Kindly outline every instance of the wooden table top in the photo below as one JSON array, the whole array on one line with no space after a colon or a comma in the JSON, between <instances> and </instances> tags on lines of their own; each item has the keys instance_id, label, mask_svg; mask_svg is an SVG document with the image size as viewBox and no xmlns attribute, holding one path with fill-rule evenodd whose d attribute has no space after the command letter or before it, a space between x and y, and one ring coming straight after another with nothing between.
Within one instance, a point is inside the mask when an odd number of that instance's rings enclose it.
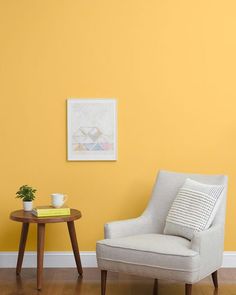
<instances>
[{"instance_id":1,"label":"wooden table top","mask_svg":"<svg viewBox=\"0 0 236 295\"><path fill-rule=\"evenodd\" d=\"M71 214L67 216L63 216L43 217L38 217L34 216L31 212L28 212L23 210L19 210L11 212L10 217L10 219L16 221L24 223L51 223L68 222L76 220L82 217L81 212L75 209L71 209Z\"/></svg>"}]
</instances>

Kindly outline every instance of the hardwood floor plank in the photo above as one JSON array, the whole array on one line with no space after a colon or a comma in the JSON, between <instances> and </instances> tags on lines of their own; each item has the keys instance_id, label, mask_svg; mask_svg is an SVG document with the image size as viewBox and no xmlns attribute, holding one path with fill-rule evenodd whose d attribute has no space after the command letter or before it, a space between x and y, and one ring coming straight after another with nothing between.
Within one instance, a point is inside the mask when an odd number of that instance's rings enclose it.
<instances>
[{"instance_id":1,"label":"hardwood floor plank","mask_svg":"<svg viewBox=\"0 0 236 295\"><path fill-rule=\"evenodd\" d=\"M44 279L42 291L37 291L36 286L36 279L37 275L35 269L23 269L20 276L15 276L15 269L0 269L0 294L3 295L100 295L100 271L97 269L84 269L84 274L83 279L79 277L75 268L65 269L44 269ZM153 287L153 279L149 279L133 276L108 272L107 281L107 295L152 295ZM198 283L193 285L192 292L193 295L236 295L236 269L221 269L219 272L219 288L217 293L214 288L210 277L205 279ZM184 295L184 284L177 283L159 280L158 295Z\"/></svg>"}]
</instances>

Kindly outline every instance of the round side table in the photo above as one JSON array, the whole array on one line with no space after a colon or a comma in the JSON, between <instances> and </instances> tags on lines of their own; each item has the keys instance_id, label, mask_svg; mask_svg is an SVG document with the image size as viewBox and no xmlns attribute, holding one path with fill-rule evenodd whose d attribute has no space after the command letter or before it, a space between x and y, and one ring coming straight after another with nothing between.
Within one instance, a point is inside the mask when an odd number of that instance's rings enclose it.
<instances>
[{"instance_id":1,"label":"round side table","mask_svg":"<svg viewBox=\"0 0 236 295\"><path fill-rule=\"evenodd\" d=\"M10 215L10 219L22 223L22 228L20 241L19 246L18 258L17 263L16 270L16 274L19 275L21 271L24 254L27 237L30 222L31 223L37 223L37 289L40 290L42 289L43 260L44 252L45 225L48 223L55 223L66 222L68 229L75 260L78 272L81 277L83 273L81 262L79 250L77 241L75 228L74 221L81 218L81 212L75 209L71 209L71 214L68 216L38 217L34 216L31 212L27 212L22 210L13 211Z\"/></svg>"}]
</instances>

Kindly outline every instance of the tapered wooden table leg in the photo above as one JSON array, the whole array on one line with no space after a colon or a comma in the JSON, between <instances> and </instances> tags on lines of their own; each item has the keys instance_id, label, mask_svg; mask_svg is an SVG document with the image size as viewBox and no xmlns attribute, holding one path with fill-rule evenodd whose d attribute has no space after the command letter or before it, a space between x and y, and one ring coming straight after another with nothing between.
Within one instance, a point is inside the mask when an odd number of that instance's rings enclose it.
<instances>
[{"instance_id":1,"label":"tapered wooden table leg","mask_svg":"<svg viewBox=\"0 0 236 295\"><path fill-rule=\"evenodd\" d=\"M37 234L37 289L40 290L41 290L42 286L43 266L44 250L45 229L45 223L38 223Z\"/></svg>"},{"instance_id":2,"label":"tapered wooden table leg","mask_svg":"<svg viewBox=\"0 0 236 295\"><path fill-rule=\"evenodd\" d=\"M17 263L16 270L16 274L19 275L21 271L23 259L24 255L25 247L27 239L28 231L29 227L29 223L22 223L22 228L20 241L19 246L18 258Z\"/></svg>"},{"instance_id":3,"label":"tapered wooden table leg","mask_svg":"<svg viewBox=\"0 0 236 295\"><path fill-rule=\"evenodd\" d=\"M71 221L67 222L68 229L72 246L73 251L77 267L78 272L81 277L83 274L83 270L81 264L80 254L78 245L77 241L75 228L74 223L74 221Z\"/></svg>"}]
</instances>

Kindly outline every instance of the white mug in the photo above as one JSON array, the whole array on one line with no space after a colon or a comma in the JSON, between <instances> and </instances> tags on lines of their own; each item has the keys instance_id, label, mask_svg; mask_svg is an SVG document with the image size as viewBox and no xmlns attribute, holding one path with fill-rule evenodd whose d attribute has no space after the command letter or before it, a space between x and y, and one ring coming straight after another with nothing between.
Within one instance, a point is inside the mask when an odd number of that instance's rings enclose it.
<instances>
[{"instance_id":1,"label":"white mug","mask_svg":"<svg viewBox=\"0 0 236 295\"><path fill-rule=\"evenodd\" d=\"M59 207L63 206L67 199L67 195L66 195L59 193L54 193L52 194L51 195L51 205L56 208L61 208Z\"/></svg>"}]
</instances>

